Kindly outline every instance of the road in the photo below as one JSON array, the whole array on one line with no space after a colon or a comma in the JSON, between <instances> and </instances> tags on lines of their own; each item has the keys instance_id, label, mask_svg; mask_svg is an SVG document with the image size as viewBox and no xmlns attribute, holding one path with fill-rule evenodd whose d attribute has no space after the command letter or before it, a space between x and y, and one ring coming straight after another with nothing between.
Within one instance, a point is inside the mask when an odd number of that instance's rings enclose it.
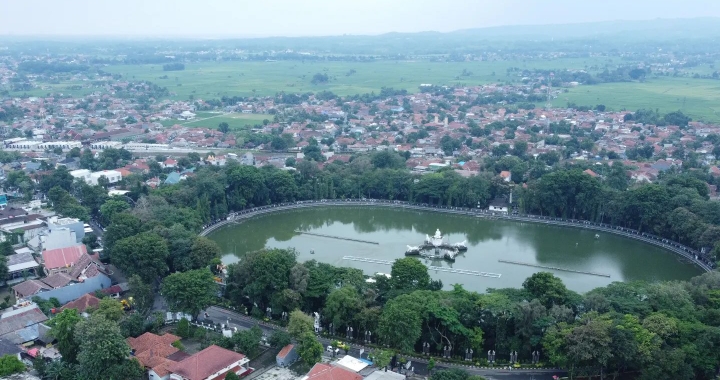
<instances>
[{"instance_id":1,"label":"road","mask_svg":"<svg viewBox=\"0 0 720 380\"><path fill-rule=\"evenodd\" d=\"M474 375L479 375L484 377L489 380L526 380L530 379L535 380L548 380L553 379L553 375L562 376L566 376L566 371L560 370L519 370L489 369L473 368L461 366L451 366L462 369ZM202 322L206 311L208 317L205 322L209 320L215 323L219 323L238 328L239 330L248 329L257 324L259 321L239 313L213 306L200 313ZM426 363L412 359L412 364L415 374L420 375L427 375ZM269 324L261 324L259 325L264 335L269 336L276 330L282 328ZM361 347L353 344L348 354L359 358ZM318 338L325 348L331 344L330 339ZM442 364L437 366L435 370L448 369L449 365ZM368 348L363 355L367 359Z\"/></svg>"}]
</instances>

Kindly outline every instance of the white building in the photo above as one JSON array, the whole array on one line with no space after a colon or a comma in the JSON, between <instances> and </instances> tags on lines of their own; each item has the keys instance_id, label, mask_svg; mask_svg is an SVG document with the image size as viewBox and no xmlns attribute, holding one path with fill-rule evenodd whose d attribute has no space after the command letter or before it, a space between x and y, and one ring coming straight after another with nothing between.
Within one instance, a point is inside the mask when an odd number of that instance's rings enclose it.
<instances>
[{"instance_id":1,"label":"white building","mask_svg":"<svg viewBox=\"0 0 720 380\"><path fill-rule=\"evenodd\" d=\"M90 145L91 149L108 149L110 148L119 149L123 147L122 143L118 141L97 141L99 142L95 142Z\"/></svg>"},{"instance_id":2,"label":"white building","mask_svg":"<svg viewBox=\"0 0 720 380\"><path fill-rule=\"evenodd\" d=\"M52 142L44 142L38 145L39 148L44 149L51 149L60 148L65 150L69 150L75 148L82 149L82 143L78 141L54 141Z\"/></svg>"},{"instance_id":3,"label":"white building","mask_svg":"<svg viewBox=\"0 0 720 380\"><path fill-rule=\"evenodd\" d=\"M84 180L88 184L93 186L98 185L100 177L105 177L110 184L116 183L122 180L122 175L119 171L113 170L107 170L95 172L91 172L86 169L80 169L69 172L74 178L78 178Z\"/></svg>"}]
</instances>

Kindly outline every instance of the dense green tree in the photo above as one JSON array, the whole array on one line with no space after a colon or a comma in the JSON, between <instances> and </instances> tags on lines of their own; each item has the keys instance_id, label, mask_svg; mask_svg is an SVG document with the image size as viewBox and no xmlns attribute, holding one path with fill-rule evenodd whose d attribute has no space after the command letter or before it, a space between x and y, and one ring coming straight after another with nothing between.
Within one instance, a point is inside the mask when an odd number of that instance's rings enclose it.
<instances>
[{"instance_id":1,"label":"dense green tree","mask_svg":"<svg viewBox=\"0 0 720 380\"><path fill-rule=\"evenodd\" d=\"M427 268L422 262L415 258L402 258L397 260L392 264L391 275L391 284L394 289L411 291L425 289L430 285L430 279Z\"/></svg>"},{"instance_id":2,"label":"dense green tree","mask_svg":"<svg viewBox=\"0 0 720 380\"><path fill-rule=\"evenodd\" d=\"M220 248L215 242L202 236L198 236L194 240L190 249L189 255L185 261L184 259L181 263L175 262L174 266L176 270L185 271L195 269L206 268L212 259L220 257Z\"/></svg>"},{"instance_id":3,"label":"dense green tree","mask_svg":"<svg viewBox=\"0 0 720 380\"><path fill-rule=\"evenodd\" d=\"M83 379L96 379L98 374L102 373L106 377L110 379L140 379L143 374L143 369L137 361L128 359L130 348L123 337L117 324L100 316L93 316L88 319L80 321L75 328L75 340L80 343L80 349L78 355L78 378Z\"/></svg>"},{"instance_id":4,"label":"dense green tree","mask_svg":"<svg viewBox=\"0 0 720 380\"><path fill-rule=\"evenodd\" d=\"M291 336L297 340L300 340L303 335L314 332L314 322L313 318L299 310L294 310L289 314L288 332Z\"/></svg>"},{"instance_id":5,"label":"dense green tree","mask_svg":"<svg viewBox=\"0 0 720 380\"><path fill-rule=\"evenodd\" d=\"M101 299L97 307L92 310L92 314L95 316L101 316L109 321L116 322L120 321L124 315L123 305L119 301L108 297L106 297Z\"/></svg>"},{"instance_id":6,"label":"dense green tree","mask_svg":"<svg viewBox=\"0 0 720 380\"><path fill-rule=\"evenodd\" d=\"M145 283L152 283L167 273L168 269L166 261L169 255L168 248L165 240L156 234L148 232L124 238L116 242L111 252L111 258L113 263L119 268L129 275L137 274Z\"/></svg>"},{"instance_id":7,"label":"dense green tree","mask_svg":"<svg viewBox=\"0 0 720 380\"><path fill-rule=\"evenodd\" d=\"M122 239L130 237L137 234L141 231L141 221L136 217L128 213L120 213L118 214L114 214L112 218L112 222L106 229L104 235L105 249L111 252L114 247L115 243Z\"/></svg>"},{"instance_id":8,"label":"dense green tree","mask_svg":"<svg viewBox=\"0 0 720 380\"><path fill-rule=\"evenodd\" d=\"M411 351L422 334L422 313L425 301L421 296L413 294L405 294L388 301L383 310L379 323L378 330L379 336L392 346L407 351Z\"/></svg>"},{"instance_id":9,"label":"dense green tree","mask_svg":"<svg viewBox=\"0 0 720 380\"><path fill-rule=\"evenodd\" d=\"M131 337L138 337L144 333L145 323L145 319L143 314L137 313L131 313L120 320L119 325L122 336L126 338Z\"/></svg>"},{"instance_id":10,"label":"dense green tree","mask_svg":"<svg viewBox=\"0 0 720 380\"><path fill-rule=\"evenodd\" d=\"M7 239L1 242L0 243L0 255L5 256L9 256L15 254L15 252L13 246L13 244Z\"/></svg>"},{"instance_id":11,"label":"dense green tree","mask_svg":"<svg viewBox=\"0 0 720 380\"><path fill-rule=\"evenodd\" d=\"M568 290L559 278L555 277L552 273L546 272L539 272L534 274L523 282L523 288L534 298L538 299L548 308L555 304L560 305L564 304L568 299Z\"/></svg>"},{"instance_id":12,"label":"dense green tree","mask_svg":"<svg viewBox=\"0 0 720 380\"><path fill-rule=\"evenodd\" d=\"M349 286L345 286L330 293L330 294L327 298L324 312L326 317L339 329L343 328L349 324L361 310L363 306L363 302L357 290L353 287Z\"/></svg>"},{"instance_id":13,"label":"dense green tree","mask_svg":"<svg viewBox=\"0 0 720 380\"><path fill-rule=\"evenodd\" d=\"M71 364L76 362L79 349L80 341L76 340L75 332L77 324L82 320L77 310L72 309L65 309L47 323L51 328L48 334L58 340L57 348L62 356L64 361Z\"/></svg>"},{"instance_id":14,"label":"dense green tree","mask_svg":"<svg viewBox=\"0 0 720 380\"><path fill-rule=\"evenodd\" d=\"M260 349L259 345L263 334L262 330L255 324L252 328L235 333L232 337L232 340L238 350L242 353L249 357L255 357L258 353Z\"/></svg>"},{"instance_id":15,"label":"dense green tree","mask_svg":"<svg viewBox=\"0 0 720 380\"><path fill-rule=\"evenodd\" d=\"M230 129L230 127L228 123L226 122L221 122L218 126L218 130L223 133L228 133Z\"/></svg>"},{"instance_id":16,"label":"dense green tree","mask_svg":"<svg viewBox=\"0 0 720 380\"><path fill-rule=\"evenodd\" d=\"M191 314L195 319L201 310L210 305L213 300L217 295L218 287L211 272L206 268L191 271L174 273L165 278L162 283L161 292L167 300L169 306L172 311L181 311Z\"/></svg>"},{"instance_id":17,"label":"dense green tree","mask_svg":"<svg viewBox=\"0 0 720 380\"><path fill-rule=\"evenodd\" d=\"M323 348L322 344L319 342L313 333L305 332L299 337L298 342L298 355L303 361L306 365L311 366L321 361L322 358Z\"/></svg>"},{"instance_id":18,"label":"dense green tree","mask_svg":"<svg viewBox=\"0 0 720 380\"><path fill-rule=\"evenodd\" d=\"M8 376L15 373L20 373L26 370L24 363L20 361L16 355L3 355L0 359L0 376Z\"/></svg>"},{"instance_id":19,"label":"dense green tree","mask_svg":"<svg viewBox=\"0 0 720 380\"><path fill-rule=\"evenodd\" d=\"M117 197L112 197L104 202L100 208L100 214L102 223L106 226L110 224L114 215L118 214L129 209L130 205L126 201L121 199Z\"/></svg>"},{"instance_id":20,"label":"dense green tree","mask_svg":"<svg viewBox=\"0 0 720 380\"><path fill-rule=\"evenodd\" d=\"M387 367L390 363L392 359L393 353L388 350L379 349L375 350L368 354L372 359L376 367L380 369L385 369L387 372Z\"/></svg>"},{"instance_id":21,"label":"dense green tree","mask_svg":"<svg viewBox=\"0 0 720 380\"><path fill-rule=\"evenodd\" d=\"M234 299L239 300L244 296L249 297L251 301L256 303L263 311L268 305L273 293L289 287L290 270L296 264L296 254L295 250L270 249L248 253L240 263L230 266L228 278L231 285L228 290Z\"/></svg>"},{"instance_id":22,"label":"dense green tree","mask_svg":"<svg viewBox=\"0 0 720 380\"><path fill-rule=\"evenodd\" d=\"M135 309L143 313L147 311L152 307L154 299L154 293L152 287L146 283L137 275L131 275L128 281L129 289L132 295Z\"/></svg>"},{"instance_id":23,"label":"dense green tree","mask_svg":"<svg viewBox=\"0 0 720 380\"><path fill-rule=\"evenodd\" d=\"M277 330L269 337L268 342L271 346L277 348L281 348L291 343L291 336L286 332L282 330Z\"/></svg>"}]
</instances>

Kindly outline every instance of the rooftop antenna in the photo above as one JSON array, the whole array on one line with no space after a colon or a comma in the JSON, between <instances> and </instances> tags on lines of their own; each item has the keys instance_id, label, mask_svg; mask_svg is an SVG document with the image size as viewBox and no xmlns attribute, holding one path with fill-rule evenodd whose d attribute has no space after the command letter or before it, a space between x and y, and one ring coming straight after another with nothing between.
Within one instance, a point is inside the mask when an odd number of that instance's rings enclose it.
<instances>
[{"instance_id":1,"label":"rooftop antenna","mask_svg":"<svg viewBox=\"0 0 720 380\"><path fill-rule=\"evenodd\" d=\"M545 107L547 112L546 119L546 134L549 133L549 129L550 121L549 112L552 107L552 81L554 78L554 74L552 71L549 75L547 89L547 100L546 105Z\"/></svg>"},{"instance_id":2,"label":"rooftop antenna","mask_svg":"<svg viewBox=\"0 0 720 380\"><path fill-rule=\"evenodd\" d=\"M552 93L551 95L552 87L552 81L554 78L554 73L550 72L548 81L547 90L547 98L546 109L549 110L552 108Z\"/></svg>"}]
</instances>

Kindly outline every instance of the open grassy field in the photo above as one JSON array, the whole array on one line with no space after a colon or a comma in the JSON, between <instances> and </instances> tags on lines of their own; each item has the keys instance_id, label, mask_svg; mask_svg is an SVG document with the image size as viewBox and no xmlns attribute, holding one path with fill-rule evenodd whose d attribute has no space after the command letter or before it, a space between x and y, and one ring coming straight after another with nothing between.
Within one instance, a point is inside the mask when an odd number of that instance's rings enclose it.
<instances>
[{"instance_id":1,"label":"open grassy field","mask_svg":"<svg viewBox=\"0 0 720 380\"><path fill-rule=\"evenodd\" d=\"M603 65L609 61L602 59L549 59L537 61L455 62L446 63L422 61L387 61L360 63L356 62L307 62L289 61L267 62L212 62L187 64L184 71L162 71L162 65L130 65L110 66L103 69L108 72L122 74L124 78L134 80L148 80L168 88L175 99L185 100L191 97L205 99L234 96L273 95L278 92L314 92L328 90L340 95L347 95L377 92L383 87L406 89L411 92L417 91L420 84L425 83L444 85L464 84L472 85L520 80L517 76L507 76L507 69L511 67L553 69L563 68L580 69L594 65ZM326 84L314 85L310 82L316 73L326 73L330 79ZM464 70L472 75L462 76Z\"/></svg>"},{"instance_id":2,"label":"open grassy field","mask_svg":"<svg viewBox=\"0 0 720 380\"><path fill-rule=\"evenodd\" d=\"M262 124L263 120L266 119L272 121L273 115L261 114L225 113L198 112L195 120L188 121L178 120L166 120L162 122L163 125L168 126L179 124L191 127L198 127L217 128L220 123L227 122L231 130L247 129L257 124Z\"/></svg>"},{"instance_id":3,"label":"open grassy field","mask_svg":"<svg viewBox=\"0 0 720 380\"><path fill-rule=\"evenodd\" d=\"M603 104L615 110L636 110L640 108L658 109L662 112L668 112L680 110L689 115L695 120L702 120L712 122L720 122L720 81L685 78L666 78L652 79L644 83L612 83L590 86L580 86L570 89L568 93L562 94L552 103L556 106L563 106L570 102L574 102L579 105L592 105Z\"/></svg>"}]
</instances>

